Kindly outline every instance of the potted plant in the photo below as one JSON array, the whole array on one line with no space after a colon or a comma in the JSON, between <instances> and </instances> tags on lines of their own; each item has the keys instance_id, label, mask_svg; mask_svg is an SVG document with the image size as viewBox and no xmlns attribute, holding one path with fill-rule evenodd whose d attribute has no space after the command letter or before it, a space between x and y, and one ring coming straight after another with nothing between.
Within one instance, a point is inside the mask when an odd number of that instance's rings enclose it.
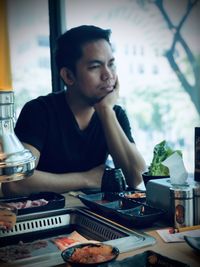
<instances>
[{"instance_id":1,"label":"potted plant","mask_svg":"<svg viewBox=\"0 0 200 267\"><path fill-rule=\"evenodd\" d=\"M169 145L166 140L164 140L156 145L155 146L153 150L153 158L151 163L149 167L147 172L143 173L143 178L145 186L149 180L156 179L166 178L170 177L169 171L168 167L164 166L162 163L162 162L174 153L177 152L182 158L182 152L179 150L173 150Z\"/></svg>"}]
</instances>

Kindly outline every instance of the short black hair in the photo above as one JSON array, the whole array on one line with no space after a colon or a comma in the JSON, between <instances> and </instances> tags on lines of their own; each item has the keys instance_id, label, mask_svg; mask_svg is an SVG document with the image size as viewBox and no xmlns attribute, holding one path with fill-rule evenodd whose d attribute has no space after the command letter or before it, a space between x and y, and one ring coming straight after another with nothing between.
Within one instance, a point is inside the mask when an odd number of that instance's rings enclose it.
<instances>
[{"instance_id":1,"label":"short black hair","mask_svg":"<svg viewBox=\"0 0 200 267\"><path fill-rule=\"evenodd\" d=\"M82 26L75 27L70 29L60 36L57 40L57 45L55 51L55 58L58 70L59 72L61 68L65 67L69 68L75 75L76 70L75 65L78 59L80 59L82 55L82 47L85 43L96 40L103 39L105 39L110 45L110 40L111 30L109 29L103 29L96 26L90 25L80 25Z\"/></svg>"}]
</instances>

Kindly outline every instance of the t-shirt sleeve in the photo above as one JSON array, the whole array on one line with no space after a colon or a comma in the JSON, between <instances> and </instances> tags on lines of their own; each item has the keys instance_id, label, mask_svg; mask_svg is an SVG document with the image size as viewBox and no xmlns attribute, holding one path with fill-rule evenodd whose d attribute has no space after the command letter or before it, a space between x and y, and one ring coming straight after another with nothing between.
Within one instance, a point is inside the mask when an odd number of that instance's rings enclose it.
<instances>
[{"instance_id":1,"label":"t-shirt sleeve","mask_svg":"<svg viewBox=\"0 0 200 267\"><path fill-rule=\"evenodd\" d=\"M135 143L135 142L132 135L132 131L129 120L126 113L124 109L123 109L119 106L115 106L114 110L115 110L117 118L124 132L128 138L130 142Z\"/></svg>"},{"instance_id":2,"label":"t-shirt sleeve","mask_svg":"<svg viewBox=\"0 0 200 267\"><path fill-rule=\"evenodd\" d=\"M44 106L40 102L36 100L32 100L32 101L26 103L22 109L15 126L15 133L21 142L24 142L33 146L40 151L42 150L44 143L46 135L47 130L47 113Z\"/></svg>"}]
</instances>

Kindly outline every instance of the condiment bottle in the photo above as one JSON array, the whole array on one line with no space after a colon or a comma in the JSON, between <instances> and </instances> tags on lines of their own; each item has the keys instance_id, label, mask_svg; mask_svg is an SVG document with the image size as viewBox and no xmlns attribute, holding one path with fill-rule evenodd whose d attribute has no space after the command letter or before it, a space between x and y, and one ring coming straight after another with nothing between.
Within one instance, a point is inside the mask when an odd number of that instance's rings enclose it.
<instances>
[{"instance_id":1,"label":"condiment bottle","mask_svg":"<svg viewBox=\"0 0 200 267\"><path fill-rule=\"evenodd\" d=\"M193 189L194 197L194 225L200 225L200 183L196 183Z\"/></svg>"},{"instance_id":2,"label":"condiment bottle","mask_svg":"<svg viewBox=\"0 0 200 267\"><path fill-rule=\"evenodd\" d=\"M193 188L189 186L175 186L177 187L172 187L170 188L170 192L172 208L172 212L174 224L174 227L179 228L187 226L191 226L194 225L194 221L193 202Z\"/></svg>"}]
</instances>

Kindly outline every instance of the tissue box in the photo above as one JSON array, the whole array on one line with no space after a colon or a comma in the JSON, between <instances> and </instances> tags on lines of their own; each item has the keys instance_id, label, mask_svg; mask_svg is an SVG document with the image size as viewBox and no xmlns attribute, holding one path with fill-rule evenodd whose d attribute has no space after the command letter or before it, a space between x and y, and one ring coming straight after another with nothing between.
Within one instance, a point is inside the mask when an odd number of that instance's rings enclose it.
<instances>
[{"instance_id":1,"label":"tissue box","mask_svg":"<svg viewBox=\"0 0 200 267\"><path fill-rule=\"evenodd\" d=\"M161 179L151 180L147 183L146 188L146 201L148 205L158 208L163 209L166 211L166 214L163 216L165 220L171 224L172 222L173 224L173 212L172 208L173 206L171 202L170 193L170 186L171 188L170 178L163 178Z\"/></svg>"}]
</instances>

